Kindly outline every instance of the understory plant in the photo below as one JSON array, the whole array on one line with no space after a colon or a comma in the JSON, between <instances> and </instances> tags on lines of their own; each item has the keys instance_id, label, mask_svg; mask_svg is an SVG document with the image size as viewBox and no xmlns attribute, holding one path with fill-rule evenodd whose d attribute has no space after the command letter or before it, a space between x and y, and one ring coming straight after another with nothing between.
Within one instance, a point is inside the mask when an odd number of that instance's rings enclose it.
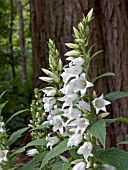
<instances>
[{"instance_id":1,"label":"understory plant","mask_svg":"<svg viewBox=\"0 0 128 170\"><path fill-rule=\"evenodd\" d=\"M128 123L128 119L125 118L105 119L110 114L107 110L107 105L110 105L113 100L128 96L128 92L114 92L104 95L99 96L94 90L95 82L98 79L107 76L114 76L114 73L107 72L95 78L91 79L89 75L89 68L91 60L101 51L91 54L91 50L88 46L90 31L89 25L93 17L93 9L91 9L87 16L83 17L82 21L78 24L78 28L73 27L74 35L74 43L66 43L66 46L72 49L65 54L68 65L63 66L58 50L56 49L54 41L50 39L48 43L49 51L49 69L42 68L42 71L48 76L44 77L38 77L43 81L47 82L48 86L42 89L35 89L35 98L31 105L31 119L28 126L32 139L32 141L26 145L8 156L8 160L12 161L15 156L24 151L27 150L26 154L32 157L32 160L23 166L21 170L95 170L128 170L128 152L122 150L117 148L106 148L106 130L107 126L116 121L122 121ZM126 141L119 144L128 144L128 141ZM5 162L4 158L0 163ZM0 128L3 126L1 123ZM19 134L22 134L21 130ZM15 136L18 136L18 132Z\"/></svg>"},{"instance_id":2,"label":"understory plant","mask_svg":"<svg viewBox=\"0 0 128 170\"><path fill-rule=\"evenodd\" d=\"M115 92L100 96L94 91L93 91L96 80L105 76L114 76L114 73L105 73L98 77L91 79L89 76L89 66L91 61L101 50L92 55L91 54L91 50L88 46L90 31L89 25L93 17L92 16L93 10L91 10L86 17L83 17L82 21L78 24L78 28L73 27L74 35L74 43L66 43L66 46L72 49L65 54L68 65L63 66L58 50L56 49L54 41L50 40L48 44L49 50L49 69L42 68L42 71L48 76L44 77L38 77L43 81L47 82L48 86L42 89L43 97L42 96L43 110L39 117L39 112L33 113L31 114L43 121L44 122L36 121L35 124L31 123L33 135L38 133L41 135L38 135L37 139L43 139L38 137L43 134L43 138L46 143L41 147L37 147L31 150L29 150L27 154L31 156L38 154L31 162L33 163L34 160L42 154L41 158L35 166L40 169L50 169L48 170L63 169L67 170L70 169L76 170L80 169L83 170L87 169L91 170L110 169L116 170L128 169L128 153L117 148L105 149L106 133L106 127L113 122L119 120L128 122L128 120L124 118L118 118L114 120L104 118L110 114L107 111L106 106L111 104L112 101L119 98L127 95L128 93L120 92ZM31 122L35 121L35 119L30 121Z\"/></svg>"}]
</instances>

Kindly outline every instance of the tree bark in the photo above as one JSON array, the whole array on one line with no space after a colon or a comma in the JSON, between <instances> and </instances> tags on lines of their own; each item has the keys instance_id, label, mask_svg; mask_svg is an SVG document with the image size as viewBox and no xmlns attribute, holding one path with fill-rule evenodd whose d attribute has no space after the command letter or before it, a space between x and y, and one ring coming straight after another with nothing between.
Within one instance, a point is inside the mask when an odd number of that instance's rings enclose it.
<instances>
[{"instance_id":1,"label":"tree bark","mask_svg":"<svg viewBox=\"0 0 128 170\"><path fill-rule=\"evenodd\" d=\"M97 81L95 85L95 89L98 95L105 94L114 91L128 91L128 50L127 46L128 42L128 33L127 35L128 24L127 1L125 0L78 0L31 0L31 26L32 34L33 56L33 66L34 70L33 74L34 80L34 87L42 86L42 82L40 82L37 78L43 74L40 71L41 67L47 67L48 53L47 46L47 42L49 38L54 39L57 45L57 47L60 51L62 56L67 50L64 43L73 41L72 34L73 32L72 27L77 25L83 17L83 13L85 16L91 8L94 8L94 19L91 24L92 31L90 39L90 45L96 43L95 47L93 48L92 52L103 49L103 53L99 54L92 62L90 68L90 76L93 77L100 75L106 72L113 72L117 75L115 77L103 78ZM107 143L107 147L112 146L116 146L117 143L121 141L128 140L128 126L123 123L117 122L112 125L111 128L108 128ZM128 109L128 98L124 98L117 101L114 101L109 109L111 113L109 117L114 118L121 116L128 117L127 111ZM125 146L121 145L121 148L128 150L128 146L126 144Z\"/></svg>"},{"instance_id":2,"label":"tree bark","mask_svg":"<svg viewBox=\"0 0 128 170\"><path fill-rule=\"evenodd\" d=\"M21 53L21 58L22 72L22 79L23 83L25 83L27 78L26 63L25 48L25 44L24 29L24 23L23 16L22 5L20 0L16 0L17 8L18 8L19 22L19 26L20 32L19 30L19 35L20 41L19 39L20 43Z\"/></svg>"},{"instance_id":3,"label":"tree bark","mask_svg":"<svg viewBox=\"0 0 128 170\"><path fill-rule=\"evenodd\" d=\"M12 68L12 74L13 80L16 76L15 69L14 59L13 54L13 43L12 39L13 31L13 22L14 18L13 11L13 0L10 0L10 27L9 38L10 52L10 64Z\"/></svg>"}]
</instances>

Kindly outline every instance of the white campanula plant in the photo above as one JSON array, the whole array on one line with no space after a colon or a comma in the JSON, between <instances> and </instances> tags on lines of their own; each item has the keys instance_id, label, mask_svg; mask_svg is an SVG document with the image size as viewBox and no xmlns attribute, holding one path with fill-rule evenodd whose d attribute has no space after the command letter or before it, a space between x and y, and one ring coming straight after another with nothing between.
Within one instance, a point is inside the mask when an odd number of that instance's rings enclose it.
<instances>
[{"instance_id":1,"label":"white campanula plant","mask_svg":"<svg viewBox=\"0 0 128 170\"><path fill-rule=\"evenodd\" d=\"M42 68L42 71L48 76L44 77L38 77L43 81L47 82L49 86L42 89L43 97L42 96L43 109L42 114L43 120L42 124L35 123L35 127L31 129L36 135L39 131L43 134L43 138L39 138L38 140L42 140L42 150L37 146L35 146L38 151L38 154L34 159L22 168L25 170L35 161L34 167L43 170L69 170L128 170L128 153L122 150L115 148L105 149L106 133L106 127L113 122L118 120L128 122L127 118L118 118L113 120L109 119L103 119L109 114L107 111L107 105L110 105L112 101L121 97L128 95L128 92L114 92L104 95L99 96L93 90L96 80L105 76L113 76L115 73L105 73L98 77L91 79L89 76L89 66L91 61L101 50L92 55L90 53L92 47L88 49L88 45L90 30L89 25L93 17L93 10L92 8L86 17L83 17L82 21L78 24L78 28L73 28L74 34L74 43L66 43L66 46L72 49L65 54L68 65L63 66L54 42L50 39L48 44L49 48L49 69ZM35 117L38 113L34 113Z\"/></svg>"},{"instance_id":2,"label":"white campanula plant","mask_svg":"<svg viewBox=\"0 0 128 170\"><path fill-rule=\"evenodd\" d=\"M93 17L93 9L91 9L87 16L83 17L82 21L78 24L78 28L73 27L74 35L74 43L66 43L66 45L70 50L65 54L68 64L64 67L59 53L55 46L55 42L50 39L48 43L49 51L49 69L42 68L42 71L47 75L44 77L38 77L43 81L48 83L47 87L40 89L35 89L35 98L32 102L30 112L31 110L31 119L28 127L20 130L11 135L8 144L10 145L24 132L29 128L32 139L32 141L8 156L8 162L12 162L15 156L22 152L26 151L26 155L32 158L32 160L23 166L20 170L95 170L128 170L128 153L118 148L105 148L106 134L106 130L107 126L116 121L122 121L128 123L128 119L122 117L114 119L105 119L106 116L110 114L107 110L107 105L110 105L112 101L119 98L128 96L128 92L114 92L104 95L103 91L101 97L94 91L95 81L100 78L107 76L114 76L114 73L107 72L98 77L90 78L89 73L89 68L91 60L101 51L99 51L91 55L91 50L88 46L90 31L89 25ZM0 166L7 161L8 149L0 149ZM0 134L4 133L4 122L0 121ZM128 140L120 143L121 144L128 144ZM16 169L10 166L12 169Z\"/></svg>"}]
</instances>

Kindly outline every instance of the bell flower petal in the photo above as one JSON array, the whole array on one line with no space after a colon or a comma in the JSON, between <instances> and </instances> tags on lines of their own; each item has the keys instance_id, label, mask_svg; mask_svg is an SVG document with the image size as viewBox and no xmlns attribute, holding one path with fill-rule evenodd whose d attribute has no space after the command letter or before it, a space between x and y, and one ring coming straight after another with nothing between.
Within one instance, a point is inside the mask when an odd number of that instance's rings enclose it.
<instances>
[{"instance_id":1,"label":"bell flower petal","mask_svg":"<svg viewBox=\"0 0 128 170\"><path fill-rule=\"evenodd\" d=\"M77 98L78 98L78 95L74 93L70 94L69 94L62 97L57 100L62 101L64 101L62 109L67 106L71 106L73 101Z\"/></svg>"},{"instance_id":2,"label":"bell flower petal","mask_svg":"<svg viewBox=\"0 0 128 170\"><path fill-rule=\"evenodd\" d=\"M4 132L3 125L4 127L4 122L0 122L0 133L3 133Z\"/></svg>"},{"instance_id":3,"label":"bell flower petal","mask_svg":"<svg viewBox=\"0 0 128 170\"><path fill-rule=\"evenodd\" d=\"M52 137L49 136L49 134L46 138L47 142L48 140L47 147L51 146L50 147L51 150L53 146L53 145L57 144L59 141L59 140L56 136Z\"/></svg>"},{"instance_id":4,"label":"bell flower petal","mask_svg":"<svg viewBox=\"0 0 128 170\"><path fill-rule=\"evenodd\" d=\"M42 90L47 96L54 96L56 93L56 89L53 87L48 87Z\"/></svg>"},{"instance_id":5,"label":"bell flower petal","mask_svg":"<svg viewBox=\"0 0 128 170\"><path fill-rule=\"evenodd\" d=\"M93 147L91 142L86 142L78 149L77 153L79 154L83 154L85 160L88 164L88 158L89 156L93 156L93 154L91 152Z\"/></svg>"},{"instance_id":6,"label":"bell flower petal","mask_svg":"<svg viewBox=\"0 0 128 170\"><path fill-rule=\"evenodd\" d=\"M10 151L6 150L0 150L0 163L3 161L8 161L7 157L7 153Z\"/></svg>"},{"instance_id":7,"label":"bell flower petal","mask_svg":"<svg viewBox=\"0 0 128 170\"><path fill-rule=\"evenodd\" d=\"M79 90L80 92L82 97L83 96L87 93L86 92L87 88L90 87L94 86L93 83L89 82L86 80L86 76L85 73L83 73L82 73L79 78L79 76L74 80L76 80L75 84L76 82L76 85L74 89L74 93L78 92Z\"/></svg>"},{"instance_id":8,"label":"bell flower petal","mask_svg":"<svg viewBox=\"0 0 128 170\"><path fill-rule=\"evenodd\" d=\"M104 170L116 170L116 168L110 165L106 164L102 167L104 167Z\"/></svg>"},{"instance_id":9,"label":"bell flower petal","mask_svg":"<svg viewBox=\"0 0 128 170\"><path fill-rule=\"evenodd\" d=\"M74 166L72 170L85 170L86 168L86 163L84 162L80 162L78 163Z\"/></svg>"},{"instance_id":10,"label":"bell flower petal","mask_svg":"<svg viewBox=\"0 0 128 170\"><path fill-rule=\"evenodd\" d=\"M112 102L106 101L108 100L103 99L103 95L102 94L99 98L95 98L92 102L94 107L96 110L96 114L98 114L100 110L101 110L105 112L107 112L106 109L106 107L105 106L110 104Z\"/></svg>"},{"instance_id":11,"label":"bell flower petal","mask_svg":"<svg viewBox=\"0 0 128 170\"><path fill-rule=\"evenodd\" d=\"M78 104L76 104L77 107L85 113L89 111L90 112L91 111L90 106L88 103L82 100L80 100Z\"/></svg>"},{"instance_id":12,"label":"bell flower petal","mask_svg":"<svg viewBox=\"0 0 128 170\"><path fill-rule=\"evenodd\" d=\"M81 134L83 134L86 129L89 125L89 120L85 118L77 118L77 119L68 124L68 126L72 126L76 125L76 128L75 133L78 133L80 131Z\"/></svg>"},{"instance_id":13,"label":"bell flower petal","mask_svg":"<svg viewBox=\"0 0 128 170\"><path fill-rule=\"evenodd\" d=\"M80 144L83 139L83 136L80 134L75 134L71 136L68 141L67 146L68 147L72 146L70 147L74 146L78 146L79 144L79 142Z\"/></svg>"},{"instance_id":14,"label":"bell flower petal","mask_svg":"<svg viewBox=\"0 0 128 170\"><path fill-rule=\"evenodd\" d=\"M31 156L33 156L39 153L37 149L31 149L27 151L26 155Z\"/></svg>"},{"instance_id":15,"label":"bell flower petal","mask_svg":"<svg viewBox=\"0 0 128 170\"><path fill-rule=\"evenodd\" d=\"M62 134L63 134L64 131L63 128L65 124L63 119L62 119L60 115L56 115L56 116L51 117L50 121L48 122L53 125L53 128L52 128L55 133L58 129L61 135Z\"/></svg>"}]
</instances>

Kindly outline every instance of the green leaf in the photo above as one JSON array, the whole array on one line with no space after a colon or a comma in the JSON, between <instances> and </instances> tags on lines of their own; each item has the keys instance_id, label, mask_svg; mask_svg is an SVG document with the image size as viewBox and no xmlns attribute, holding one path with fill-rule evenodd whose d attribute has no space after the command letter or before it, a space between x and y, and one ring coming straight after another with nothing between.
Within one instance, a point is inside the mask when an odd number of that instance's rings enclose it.
<instances>
[{"instance_id":1,"label":"green leaf","mask_svg":"<svg viewBox=\"0 0 128 170\"><path fill-rule=\"evenodd\" d=\"M59 162L55 164L54 164L52 168L52 170L67 170L71 167L71 163Z\"/></svg>"},{"instance_id":2,"label":"green leaf","mask_svg":"<svg viewBox=\"0 0 128 170\"><path fill-rule=\"evenodd\" d=\"M128 144L128 141L123 141L119 143L116 145L123 144Z\"/></svg>"},{"instance_id":3,"label":"green leaf","mask_svg":"<svg viewBox=\"0 0 128 170\"><path fill-rule=\"evenodd\" d=\"M82 155L77 154L78 148L76 147L71 149L70 150L70 154L73 159L74 160L83 158Z\"/></svg>"},{"instance_id":4,"label":"green leaf","mask_svg":"<svg viewBox=\"0 0 128 170\"><path fill-rule=\"evenodd\" d=\"M81 97L77 97L75 100L74 99L72 103L74 107L79 101Z\"/></svg>"},{"instance_id":5,"label":"green leaf","mask_svg":"<svg viewBox=\"0 0 128 170\"><path fill-rule=\"evenodd\" d=\"M29 111L29 109L24 109L26 110L21 110L13 114L6 122L6 124L11 121L11 119L20 114L24 112Z\"/></svg>"},{"instance_id":6,"label":"green leaf","mask_svg":"<svg viewBox=\"0 0 128 170\"><path fill-rule=\"evenodd\" d=\"M38 163L39 162L45 157L48 152L49 151L45 151L43 152L39 155L35 156L33 159L23 166L21 170L35 170Z\"/></svg>"},{"instance_id":7,"label":"green leaf","mask_svg":"<svg viewBox=\"0 0 128 170\"><path fill-rule=\"evenodd\" d=\"M97 79L108 76L115 76L115 74L111 72L106 72L108 73L105 73L99 76L92 79L92 83L94 83Z\"/></svg>"},{"instance_id":8,"label":"green leaf","mask_svg":"<svg viewBox=\"0 0 128 170\"><path fill-rule=\"evenodd\" d=\"M27 130L30 128L28 127L24 128L21 129L16 131L17 132L11 133L13 134L9 137L8 142L8 144L9 146L13 144L20 136L21 138L21 134L22 134Z\"/></svg>"},{"instance_id":9,"label":"green leaf","mask_svg":"<svg viewBox=\"0 0 128 170\"><path fill-rule=\"evenodd\" d=\"M97 122L90 126L89 127L88 129L91 134L98 139L99 139L99 140L105 149L106 132L106 124L104 120L98 120Z\"/></svg>"},{"instance_id":10,"label":"green leaf","mask_svg":"<svg viewBox=\"0 0 128 170\"><path fill-rule=\"evenodd\" d=\"M128 170L128 152L126 152L120 149L116 148L112 148L108 149L100 150L98 152L98 160L103 163L106 164L108 164L115 167L117 170Z\"/></svg>"},{"instance_id":11,"label":"green leaf","mask_svg":"<svg viewBox=\"0 0 128 170\"><path fill-rule=\"evenodd\" d=\"M104 119L104 121L105 121L107 126L108 126L112 123L117 122L115 121L119 121L123 122L128 123L128 119L127 118L119 117L120 118L110 119Z\"/></svg>"},{"instance_id":12,"label":"green leaf","mask_svg":"<svg viewBox=\"0 0 128 170\"><path fill-rule=\"evenodd\" d=\"M45 165L46 164L47 164L49 160L57 156L58 156L65 151L69 150L71 148L67 148L67 139L65 140L60 143L50 151L48 153L44 158L42 161L42 163L40 169L41 170Z\"/></svg>"},{"instance_id":13,"label":"green leaf","mask_svg":"<svg viewBox=\"0 0 128 170\"><path fill-rule=\"evenodd\" d=\"M5 90L0 96L0 100L4 94L5 94L7 90Z\"/></svg>"},{"instance_id":14,"label":"green leaf","mask_svg":"<svg viewBox=\"0 0 128 170\"><path fill-rule=\"evenodd\" d=\"M7 102L7 101L1 104L0 105L0 116L2 111L2 110L5 106Z\"/></svg>"},{"instance_id":15,"label":"green leaf","mask_svg":"<svg viewBox=\"0 0 128 170\"><path fill-rule=\"evenodd\" d=\"M31 146L46 146L47 142L45 139L38 139L33 141L32 141L25 146L24 146L16 151L12 154L10 159L11 159L16 156L16 155L21 153L25 151L25 149Z\"/></svg>"},{"instance_id":16,"label":"green leaf","mask_svg":"<svg viewBox=\"0 0 128 170\"><path fill-rule=\"evenodd\" d=\"M128 92L124 92L118 91L117 92L113 92L109 93L103 97L105 98L105 99L109 101L113 101L119 99L123 97L128 97Z\"/></svg>"},{"instance_id":17,"label":"green leaf","mask_svg":"<svg viewBox=\"0 0 128 170\"><path fill-rule=\"evenodd\" d=\"M92 55L91 60L97 55L102 52L104 51L102 50L100 50L98 51Z\"/></svg>"}]
</instances>

